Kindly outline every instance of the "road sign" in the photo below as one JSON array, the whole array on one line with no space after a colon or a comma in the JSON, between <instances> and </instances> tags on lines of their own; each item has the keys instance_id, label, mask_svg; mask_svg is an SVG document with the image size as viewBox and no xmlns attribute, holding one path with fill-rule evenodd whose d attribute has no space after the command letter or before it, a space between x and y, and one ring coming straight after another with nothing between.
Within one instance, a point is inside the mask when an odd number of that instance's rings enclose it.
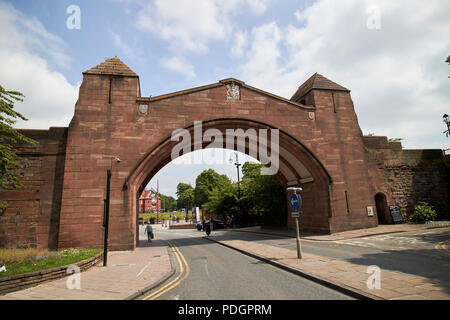
<instances>
[{"instance_id":1,"label":"road sign","mask_svg":"<svg viewBox=\"0 0 450 320\"><path fill-rule=\"evenodd\" d=\"M294 218L300 218L302 215L302 211L294 211L296 212L291 212L291 217Z\"/></svg>"},{"instance_id":2,"label":"road sign","mask_svg":"<svg viewBox=\"0 0 450 320\"><path fill-rule=\"evenodd\" d=\"M299 196L296 194L292 194L290 198L290 205L293 210L296 210L299 205Z\"/></svg>"}]
</instances>

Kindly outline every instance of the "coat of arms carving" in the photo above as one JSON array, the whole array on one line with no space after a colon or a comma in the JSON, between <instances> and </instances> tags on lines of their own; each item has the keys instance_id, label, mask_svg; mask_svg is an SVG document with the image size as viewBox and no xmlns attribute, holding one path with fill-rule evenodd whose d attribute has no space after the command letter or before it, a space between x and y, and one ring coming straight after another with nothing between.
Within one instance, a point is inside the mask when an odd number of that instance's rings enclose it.
<instances>
[{"instance_id":1,"label":"coat of arms carving","mask_svg":"<svg viewBox=\"0 0 450 320\"><path fill-rule=\"evenodd\" d=\"M227 99L239 100L240 98L240 89L239 85L235 84L236 83L226 84L227 94Z\"/></svg>"}]
</instances>

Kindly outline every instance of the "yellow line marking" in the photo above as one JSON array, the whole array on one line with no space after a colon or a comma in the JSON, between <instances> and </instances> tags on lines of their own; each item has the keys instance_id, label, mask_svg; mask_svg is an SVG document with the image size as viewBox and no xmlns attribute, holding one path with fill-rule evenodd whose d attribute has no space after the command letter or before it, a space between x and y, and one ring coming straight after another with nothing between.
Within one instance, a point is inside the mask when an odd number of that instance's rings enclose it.
<instances>
[{"instance_id":1,"label":"yellow line marking","mask_svg":"<svg viewBox=\"0 0 450 320\"><path fill-rule=\"evenodd\" d=\"M169 241L169 244L177 259L180 266L180 274L173 280L161 288L145 297L144 300L148 299L154 295L158 293L162 290L169 286L175 282L180 278L183 271L183 266L177 253L173 246Z\"/></svg>"},{"instance_id":2,"label":"yellow line marking","mask_svg":"<svg viewBox=\"0 0 450 320\"><path fill-rule=\"evenodd\" d=\"M189 267L184 257L175 245L174 245L169 242L169 244L177 259L178 263L180 267L180 272L178 276L173 280L161 288L150 294L143 299L144 300L153 300L179 285L182 281L186 278L190 271ZM184 263L186 270L185 274L184 272L184 268L183 263ZM180 278L183 276L182 280Z\"/></svg>"},{"instance_id":3,"label":"yellow line marking","mask_svg":"<svg viewBox=\"0 0 450 320\"><path fill-rule=\"evenodd\" d=\"M182 276L184 277L178 281L171 286L160 292L158 294L151 297L150 300L153 300L157 298L167 292L171 290L177 286L189 275L190 271L190 269L184 257L181 253L177 247L175 247L175 249L181 257L182 260L184 261L186 269L186 273ZM181 277L181 274L180 275Z\"/></svg>"},{"instance_id":4,"label":"yellow line marking","mask_svg":"<svg viewBox=\"0 0 450 320\"><path fill-rule=\"evenodd\" d=\"M450 254L449 249L448 250L446 242L441 242L437 243L434 247L434 249L441 250L443 250L444 253L449 254Z\"/></svg>"}]
</instances>

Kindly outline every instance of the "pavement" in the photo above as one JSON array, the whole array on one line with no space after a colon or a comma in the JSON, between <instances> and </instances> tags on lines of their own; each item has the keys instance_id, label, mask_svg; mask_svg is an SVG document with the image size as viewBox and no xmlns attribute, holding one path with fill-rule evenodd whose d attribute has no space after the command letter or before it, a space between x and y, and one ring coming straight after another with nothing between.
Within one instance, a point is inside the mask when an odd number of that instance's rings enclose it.
<instances>
[{"instance_id":1,"label":"pavement","mask_svg":"<svg viewBox=\"0 0 450 320\"><path fill-rule=\"evenodd\" d=\"M255 242L229 238L218 234L207 238L211 240L286 270L293 272L330 287L348 293L354 293L354 297L373 299L406 300L450 300L450 283L397 271L377 269L375 267L352 263L347 261L307 253L303 253L301 259L297 259L297 250L276 247L269 245ZM399 225L384 225L369 229L347 231L331 235L306 235L301 239L315 241L339 241L398 232L418 231L436 227L436 225L426 224L419 225L415 224L403 224ZM292 231L284 230L269 230L258 227L235 229L228 230L232 232L249 232L292 237ZM376 287L375 276L378 271L380 287ZM438 227L446 227L446 223L441 223ZM444 248L446 254L449 248Z\"/></svg>"},{"instance_id":2,"label":"pavement","mask_svg":"<svg viewBox=\"0 0 450 320\"><path fill-rule=\"evenodd\" d=\"M14 292L4 295L0 295L0 300L120 300L132 298L137 295L140 291L146 291L151 289L170 277L175 271L171 264L167 242L162 240L154 239L149 245L146 241L141 241L142 246L138 247L135 251L118 251L108 252L108 266L104 268L102 263L87 270L79 274L80 276L80 289L69 289L67 284L69 279L68 277L48 282L43 283L37 286ZM77 282L73 281L69 287L74 287ZM156 230L161 226L153 226Z\"/></svg>"}]
</instances>

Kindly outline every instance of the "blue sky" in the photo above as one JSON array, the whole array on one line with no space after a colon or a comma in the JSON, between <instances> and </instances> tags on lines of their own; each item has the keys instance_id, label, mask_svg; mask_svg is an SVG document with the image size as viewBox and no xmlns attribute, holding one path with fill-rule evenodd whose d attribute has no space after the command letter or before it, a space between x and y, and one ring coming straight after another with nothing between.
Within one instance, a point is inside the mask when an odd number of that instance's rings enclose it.
<instances>
[{"instance_id":1,"label":"blue sky","mask_svg":"<svg viewBox=\"0 0 450 320\"><path fill-rule=\"evenodd\" d=\"M362 132L402 139L406 148L450 148L449 140L442 133L445 129L441 119L444 113L449 113L450 89L450 67L443 61L450 53L450 2L445 0L401 0L397 1L351 0L282 1L268 0L157 0L153 1L131 0L64 1L58 0L0 0L0 83L8 89L18 89L26 95L25 102L17 105L17 109L28 117L29 121L16 123L20 128L47 128L51 126L67 126L72 116L83 72L107 58L117 56L139 75L142 95L157 95L211 83L230 77L237 78L252 86L289 98L308 77L317 72L350 89ZM158 175L162 192L173 195L175 179L192 183L192 177L208 166L180 169L164 168ZM66 11L71 4L80 7L81 29L67 29L66 22L70 15ZM213 168L236 179L235 167L228 165Z\"/></svg>"}]
</instances>

